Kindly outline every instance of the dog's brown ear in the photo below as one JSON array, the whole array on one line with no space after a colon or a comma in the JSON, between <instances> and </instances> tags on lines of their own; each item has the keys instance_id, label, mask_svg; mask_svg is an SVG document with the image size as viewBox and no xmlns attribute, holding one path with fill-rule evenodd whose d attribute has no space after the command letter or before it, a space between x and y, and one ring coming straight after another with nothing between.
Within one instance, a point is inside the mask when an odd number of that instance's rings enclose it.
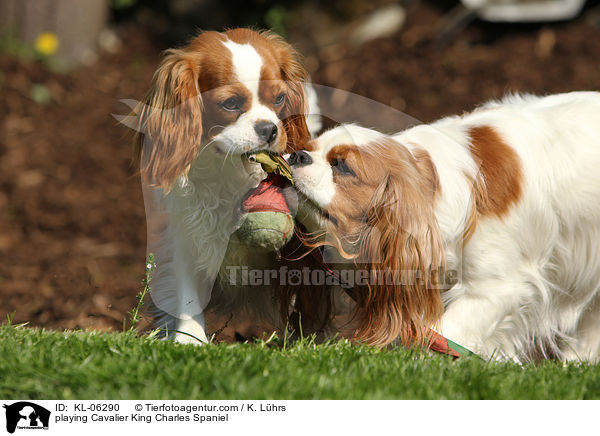
<instances>
[{"instance_id":1,"label":"dog's brown ear","mask_svg":"<svg viewBox=\"0 0 600 436\"><path fill-rule=\"evenodd\" d=\"M431 179L422 166L407 155L405 161L411 164L392 167L388 176L376 191L363 233L357 260L357 268L367 270L377 279L355 289L359 310L359 326L355 334L357 340L383 347L399 337L404 345L416 344L423 345L429 340L430 329L439 319L443 310L438 287L445 261L441 238L433 207L435 194L431 184Z\"/></svg>"},{"instance_id":2,"label":"dog's brown ear","mask_svg":"<svg viewBox=\"0 0 600 436\"><path fill-rule=\"evenodd\" d=\"M185 176L200 147L202 134L202 102L198 86L199 58L182 50L169 50L154 75L152 86L142 102L136 109L139 121L135 142L141 173L144 181L167 192L171 189L180 176Z\"/></svg>"},{"instance_id":3,"label":"dog's brown ear","mask_svg":"<svg viewBox=\"0 0 600 436\"><path fill-rule=\"evenodd\" d=\"M287 148L286 152L291 152L296 150L298 145L306 141L311 137L306 122L306 116L308 112L308 104L304 88L304 84L308 79L308 74L301 62L300 56L294 48L283 40L280 36L268 31L260 33L275 47L276 57L279 63L281 76L287 85L288 91L281 117L286 130L287 140Z\"/></svg>"}]
</instances>

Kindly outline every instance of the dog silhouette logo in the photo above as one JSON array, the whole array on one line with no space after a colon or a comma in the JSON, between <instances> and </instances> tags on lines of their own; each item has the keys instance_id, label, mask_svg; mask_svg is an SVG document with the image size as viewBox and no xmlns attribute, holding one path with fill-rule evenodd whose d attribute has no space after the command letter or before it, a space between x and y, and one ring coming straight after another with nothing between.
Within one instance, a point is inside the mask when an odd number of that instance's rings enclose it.
<instances>
[{"instance_id":1,"label":"dog silhouette logo","mask_svg":"<svg viewBox=\"0 0 600 436\"><path fill-rule=\"evenodd\" d=\"M24 401L11 404L12 405L4 405L6 416L6 428L9 433L14 433L16 429L48 429L50 416L51 412L43 407L33 403Z\"/></svg>"}]
</instances>

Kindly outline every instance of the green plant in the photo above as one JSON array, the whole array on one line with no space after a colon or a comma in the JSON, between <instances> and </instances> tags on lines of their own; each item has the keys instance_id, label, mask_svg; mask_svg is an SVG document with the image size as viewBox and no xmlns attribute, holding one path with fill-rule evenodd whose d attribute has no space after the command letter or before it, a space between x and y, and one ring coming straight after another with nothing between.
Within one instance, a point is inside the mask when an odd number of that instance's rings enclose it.
<instances>
[{"instance_id":1,"label":"green plant","mask_svg":"<svg viewBox=\"0 0 600 436\"><path fill-rule=\"evenodd\" d=\"M142 308L144 303L144 299L151 289L150 285L152 278L152 274L156 267L155 261L153 253L149 253L146 260L145 275L141 282L143 286L142 290L136 295L137 303L136 307L129 312L130 316L130 330L134 330L141 319L140 312Z\"/></svg>"},{"instance_id":2,"label":"green plant","mask_svg":"<svg viewBox=\"0 0 600 436\"><path fill-rule=\"evenodd\" d=\"M138 0L111 0L110 5L111 9L123 9L128 8L132 6L137 3Z\"/></svg>"},{"instance_id":3,"label":"green plant","mask_svg":"<svg viewBox=\"0 0 600 436\"><path fill-rule=\"evenodd\" d=\"M0 53L12 55L25 60L32 60L38 57L34 47L32 44L27 44L17 37L16 31L9 30L5 30L0 33Z\"/></svg>"},{"instance_id":4,"label":"green plant","mask_svg":"<svg viewBox=\"0 0 600 436\"><path fill-rule=\"evenodd\" d=\"M273 31L280 35L285 37L286 33L286 23L288 15L288 12L284 6L279 5L275 5L268 10L264 16L264 20L268 27Z\"/></svg>"}]
</instances>

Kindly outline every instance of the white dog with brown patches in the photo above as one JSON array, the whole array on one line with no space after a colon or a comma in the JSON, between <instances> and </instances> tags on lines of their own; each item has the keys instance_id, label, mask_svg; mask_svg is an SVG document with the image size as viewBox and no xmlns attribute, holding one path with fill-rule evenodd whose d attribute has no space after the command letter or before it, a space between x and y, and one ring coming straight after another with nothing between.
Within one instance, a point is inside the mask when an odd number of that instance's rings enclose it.
<instances>
[{"instance_id":1,"label":"white dog with brown patches","mask_svg":"<svg viewBox=\"0 0 600 436\"><path fill-rule=\"evenodd\" d=\"M298 218L312 232L323 233L315 245L334 244L344 256L354 258L356 265L384 278L353 288L359 314L355 337L382 346L399 337L405 342L426 342L430 328L485 357L500 357L522 362L544 358L599 360L600 340L600 92L577 92L546 97L510 96L499 102L492 102L465 116L444 118L432 124L418 126L392 136L350 124L330 130L289 157L297 187L304 199ZM458 273L448 280L449 270Z\"/></svg>"},{"instance_id":2,"label":"white dog with brown patches","mask_svg":"<svg viewBox=\"0 0 600 436\"><path fill-rule=\"evenodd\" d=\"M216 326L207 327L205 313L209 309L226 316L230 313L243 311L252 322L258 321L255 317L275 319L279 311L269 290L253 290L230 287L227 280L220 280L224 265L245 266L252 261L264 267L272 260L268 255L239 244L228 249L231 234L235 229L234 213L245 193L258 184L265 174L257 163L242 162L242 153L264 150L275 152L293 151L295 145L310 138L305 116L310 105L304 89L307 75L295 50L280 37L267 31L258 32L247 29L234 29L223 32L203 32L181 49L169 50L155 73L152 85L143 103L137 109L138 121L136 142L141 163L148 228L148 250L156 255L157 269L152 282L152 299L159 311L158 327L169 329L177 342L205 343ZM313 128L318 129L318 119L312 118Z\"/></svg>"}]
</instances>

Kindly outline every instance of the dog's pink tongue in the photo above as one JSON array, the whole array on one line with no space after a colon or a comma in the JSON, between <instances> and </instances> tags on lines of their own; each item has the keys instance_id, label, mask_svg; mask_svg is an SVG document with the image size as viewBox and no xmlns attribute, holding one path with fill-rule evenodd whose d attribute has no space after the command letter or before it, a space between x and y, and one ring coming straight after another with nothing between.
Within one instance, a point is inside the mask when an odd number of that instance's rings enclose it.
<instances>
[{"instance_id":1,"label":"dog's pink tongue","mask_svg":"<svg viewBox=\"0 0 600 436\"><path fill-rule=\"evenodd\" d=\"M279 212L289 214L290 211L283 194L283 189L289 182L283 177L274 173L269 173L267 177L254 189L249 192L242 204L241 210L246 213L253 212L263 212L267 211L274 212Z\"/></svg>"}]
</instances>

